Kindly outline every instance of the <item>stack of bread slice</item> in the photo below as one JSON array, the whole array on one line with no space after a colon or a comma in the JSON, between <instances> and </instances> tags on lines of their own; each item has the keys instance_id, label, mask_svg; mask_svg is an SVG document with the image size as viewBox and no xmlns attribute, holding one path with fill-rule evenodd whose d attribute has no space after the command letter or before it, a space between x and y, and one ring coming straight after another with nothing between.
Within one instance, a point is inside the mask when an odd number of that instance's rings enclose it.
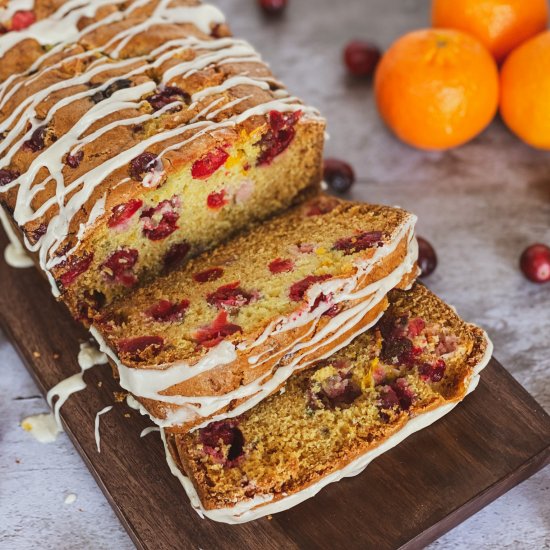
<instances>
[{"instance_id":1,"label":"stack of bread slice","mask_svg":"<svg viewBox=\"0 0 550 550\"><path fill-rule=\"evenodd\" d=\"M325 122L316 111L288 94L248 43L232 38L219 10L195 0L36 1L24 19L10 2L0 16L0 202L51 284L54 295L67 304L74 318L88 326L109 360L131 403L160 427L170 468L181 480L195 508L212 519L231 523L246 521L293 506L339 478L359 473L369 461L412 433L442 416L474 388L492 346L481 330L460 320L453 311L415 281L418 274L415 216L398 208L346 202L319 192Z\"/></svg>"}]
</instances>

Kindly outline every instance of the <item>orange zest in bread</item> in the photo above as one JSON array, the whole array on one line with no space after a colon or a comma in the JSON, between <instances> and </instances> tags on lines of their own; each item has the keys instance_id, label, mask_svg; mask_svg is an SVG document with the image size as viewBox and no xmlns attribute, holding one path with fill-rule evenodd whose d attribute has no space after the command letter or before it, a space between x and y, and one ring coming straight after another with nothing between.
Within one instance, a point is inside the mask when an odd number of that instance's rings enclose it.
<instances>
[{"instance_id":1,"label":"orange zest in bread","mask_svg":"<svg viewBox=\"0 0 550 550\"><path fill-rule=\"evenodd\" d=\"M356 335L362 326L374 322L384 309L386 292L401 283L409 285L416 275L415 256L411 250L415 217L399 209L346 202L334 198L320 196L188 262L186 266L137 289L130 296L117 300L96 319L94 327L118 357L125 369L165 369L177 364L191 373L186 379L162 391L159 396L223 396L270 374L276 366L291 364L298 350L307 356L308 361L327 355L337 346L342 346L342 333ZM198 367L219 349L235 350L235 355L203 371ZM139 399L156 418L164 418L171 407L155 400ZM355 321L343 327L335 320L345 318L348 310L355 311ZM388 288L380 290L378 283L387 279ZM201 410L195 421L205 420Z\"/></svg>"},{"instance_id":2,"label":"orange zest in bread","mask_svg":"<svg viewBox=\"0 0 550 550\"><path fill-rule=\"evenodd\" d=\"M217 9L193 0L85 3L66 13L62 2L36 2L33 26L18 29L11 19L2 23L5 32L0 37L3 54L0 73L0 201L23 230L30 248L38 255L56 293L60 293L76 318L86 322L96 311L142 281L168 271L254 222L261 221L297 202L320 182L324 123L316 111L290 96L249 44L232 38ZM66 21L68 40L53 46L48 40L47 22L53 27Z\"/></svg>"},{"instance_id":3,"label":"orange zest in bread","mask_svg":"<svg viewBox=\"0 0 550 550\"><path fill-rule=\"evenodd\" d=\"M404 427L410 418L463 398L476 368L484 359L488 345L483 331L460 320L456 314L423 286L417 284L409 291L394 290L389 295L390 307L377 325L328 359L291 378L282 392L270 397L240 417L214 423L186 435L168 436L169 445L179 466L192 481L206 510L229 508L254 498L273 497L271 502L305 489L373 449Z\"/></svg>"}]
</instances>

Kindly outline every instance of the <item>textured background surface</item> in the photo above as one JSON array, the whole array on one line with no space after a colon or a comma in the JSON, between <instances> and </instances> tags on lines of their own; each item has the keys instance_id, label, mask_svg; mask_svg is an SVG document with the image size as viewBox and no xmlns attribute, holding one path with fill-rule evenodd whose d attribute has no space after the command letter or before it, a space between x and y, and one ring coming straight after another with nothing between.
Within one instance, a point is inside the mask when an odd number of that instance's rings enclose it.
<instances>
[{"instance_id":1,"label":"textured background surface","mask_svg":"<svg viewBox=\"0 0 550 550\"><path fill-rule=\"evenodd\" d=\"M521 144L497 122L471 144L453 152L423 154L398 143L386 131L377 116L369 83L348 82L340 61L342 46L352 37L367 37L386 47L404 31L428 25L428 0L291 0L292 7L282 21L267 21L256 11L253 0L217 0L227 13L237 34L254 42L292 91L319 107L329 119L328 154L345 158L353 164L360 179L352 194L353 198L400 205L419 214L419 233L433 242L440 258L439 270L426 282L443 298L455 305L462 316L483 325L494 339L497 357L546 409L550 409L550 286L540 287L525 282L517 268L518 257L524 247L534 241L550 242L550 154L536 152ZM45 411L47 407L11 347L0 334L0 549L20 550L32 548L76 549L131 548L132 544L65 434L47 447L36 442L18 426L22 417ZM489 549L550 548L550 468L545 469L433 544L436 549L474 548ZM68 493L78 494L75 504L63 504Z\"/></svg>"}]
</instances>

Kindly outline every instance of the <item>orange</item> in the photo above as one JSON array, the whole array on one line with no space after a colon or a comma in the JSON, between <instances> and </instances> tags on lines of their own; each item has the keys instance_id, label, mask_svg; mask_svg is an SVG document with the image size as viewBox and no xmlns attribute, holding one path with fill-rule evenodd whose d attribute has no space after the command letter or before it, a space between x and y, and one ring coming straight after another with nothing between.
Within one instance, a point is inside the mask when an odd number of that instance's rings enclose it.
<instances>
[{"instance_id":1,"label":"orange","mask_svg":"<svg viewBox=\"0 0 550 550\"><path fill-rule=\"evenodd\" d=\"M499 63L516 47L526 40L542 31L546 28L549 13L547 0L433 0L432 11L432 23L434 27L452 28L466 32L476 37L489 49Z\"/></svg>"},{"instance_id":2,"label":"orange","mask_svg":"<svg viewBox=\"0 0 550 550\"><path fill-rule=\"evenodd\" d=\"M550 150L550 31L542 33L523 44L509 55L501 70L501 92L500 109L502 117L509 128L522 139L529 144L537 148Z\"/></svg>"},{"instance_id":3,"label":"orange","mask_svg":"<svg viewBox=\"0 0 550 550\"><path fill-rule=\"evenodd\" d=\"M375 93L379 111L383 119L401 140L415 147L432 150L441 150L458 146L470 140L483 130L493 118L498 106L499 84L496 63L484 46L474 38L459 31L428 29L411 32L397 40L384 55L378 66L375 76Z\"/></svg>"}]
</instances>

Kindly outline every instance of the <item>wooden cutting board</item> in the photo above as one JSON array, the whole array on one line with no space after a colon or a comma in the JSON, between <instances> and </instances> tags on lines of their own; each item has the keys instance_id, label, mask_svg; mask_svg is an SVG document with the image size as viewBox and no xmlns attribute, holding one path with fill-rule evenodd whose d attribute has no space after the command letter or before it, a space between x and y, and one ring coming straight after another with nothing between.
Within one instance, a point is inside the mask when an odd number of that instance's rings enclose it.
<instances>
[{"instance_id":1,"label":"wooden cutting board","mask_svg":"<svg viewBox=\"0 0 550 550\"><path fill-rule=\"evenodd\" d=\"M97 411L114 403L114 392L120 391L107 366L96 367L86 373L87 389L72 396L62 409L62 417L68 434L137 547L141 549L330 548L362 549L421 548L459 523L550 462L550 417L495 359L483 372L479 388L445 418L413 436L372 463L363 474L329 486L314 498L289 511L243 525L231 526L201 519L191 507L178 481L168 470L159 436L155 432L140 440L140 431L150 423L123 403L115 403L114 409L101 419L101 454L97 453L94 435L94 420ZM9 267L0 259L0 324L19 352L24 362L44 394L55 384L78 371L77 356L80 342L87 340L87 334L52 297L46 282L35 269L16 270ZM0 250L4 250L6 242L3 233L0 237Z\"/></svg>"}]
</instances>

